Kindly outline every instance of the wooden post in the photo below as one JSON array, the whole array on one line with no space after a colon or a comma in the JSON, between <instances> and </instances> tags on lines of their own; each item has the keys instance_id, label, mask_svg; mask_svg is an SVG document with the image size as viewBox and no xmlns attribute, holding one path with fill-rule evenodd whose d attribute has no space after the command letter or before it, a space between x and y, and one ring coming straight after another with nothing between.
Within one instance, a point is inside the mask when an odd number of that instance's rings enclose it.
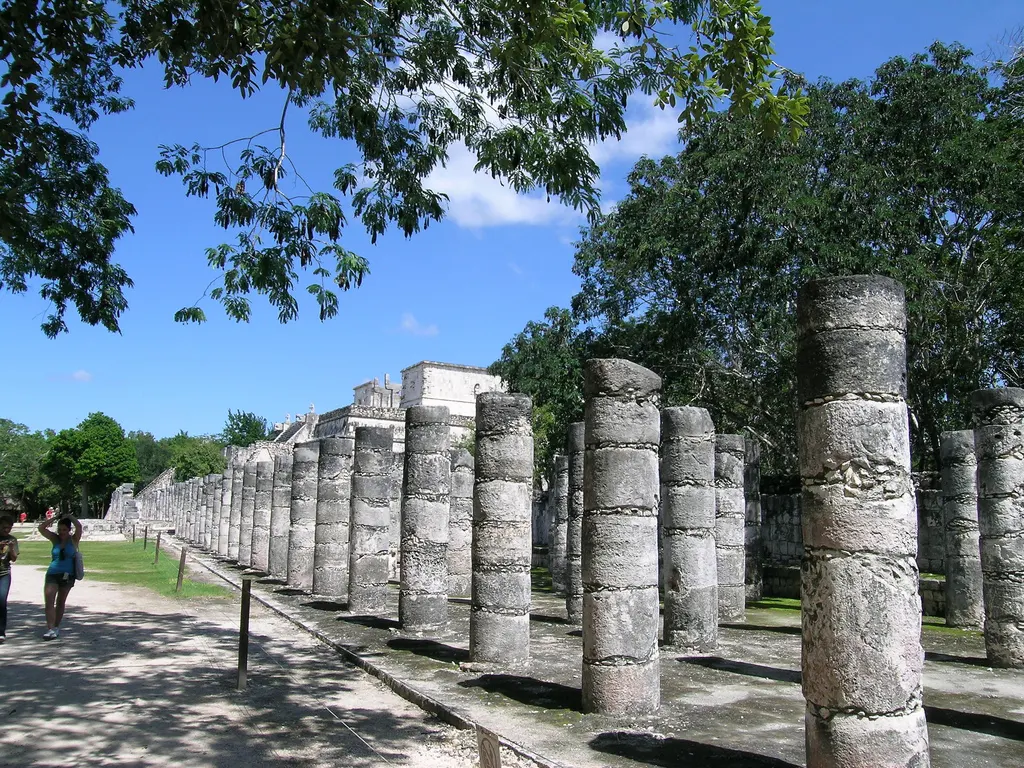
<instances>
[{"instance_id":1,"label":"wooden post","mask_svg":"<svg viewBox=\"0 0 1024 768\"><path fill-rule=\"evenodd\" d=\"M143 549L146 550L148 542L148 526L144 526L144 534Z\"/></svg>"},{"instance_id":2,"label":"wooden post","mask_svg":"<svg viewBox=\"0 0 1024 768\"><path fill-rule=\"evenodd\" d=\"M185 567L187 548L183 546L181 550L176 588L176 592L180 592L182 585Z\"/></svg>"},{"instance_id":3,"label":"wooden post","mask_svg":"<svg viewBox=\"0 0 1024 768\"><path fill-rule=\"evenodd\" d=\"M155 548L155 553L154 566L158 563L159 559L161 538L162 532L158 532Z\"/></svg>"},{"instance_id":4,"label":"wooden post","mask_svg":"<svg viewBox=\"0 0 1024 768\"><path fill-rule=\"evenodd\" d=\"M238 659L238 681L237 686L238 690L244 690L246 686L248 647L248 630L250 609L251 577L243 577L242 588Z\"/></svg>"}]
</instances>

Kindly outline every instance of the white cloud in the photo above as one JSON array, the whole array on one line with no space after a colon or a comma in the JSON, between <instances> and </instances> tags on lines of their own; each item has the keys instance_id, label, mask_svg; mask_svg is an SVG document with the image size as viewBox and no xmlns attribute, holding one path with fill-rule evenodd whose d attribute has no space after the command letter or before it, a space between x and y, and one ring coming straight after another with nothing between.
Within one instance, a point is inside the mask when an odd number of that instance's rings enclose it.
<instances>
[{"instance_id":1,"label":"white cloud","mask_svg":"<svg viewBox=\"0 0 1024 768\"><path fill-rule=\"evenodd\" d=\"M80 369L71 374L70 378L75 381L84 383L91 381L93 377L91 373L85 370Z\"/></svg>"},{"instance_id":2,"label":"white cloud","mask_svg":"<svg viewBox=\"0 0 1024 768\"><path fill-rule=\"evenodd\" d=\"M412 313L403 313L400 328L403 331L415 336L435 336L439 334L439 329L435 324L423 325L415 318Z\"/></svg>"},{"instance_id":3,"label":"white cloud","mask_svg":"<svg viewBox=\"0 0 1024 768\"><path fill-rule=\"evenodd\" d=\"M515 275L520 276L524 276L524 269L515 262L508 262L508 267Z\"/></svg>"},{"instance_id":4,"label":"white cloud","mask_svg":"<svg viewBox=\"0 0 1024 768\"><path fill-rule=\"evenodd\" d=\"M634 98L643 101L642 106L635 108L627 118L627 130L620 140L608 139L591 146L591 154L595 161L602 166L617 160L627 160L632 164L643 155L659 157L673 151L678 144L679 125L677 119L677 111L670 109L661 110L650 102L653 97L638 93Z\"/></svg>"}]
</instances>

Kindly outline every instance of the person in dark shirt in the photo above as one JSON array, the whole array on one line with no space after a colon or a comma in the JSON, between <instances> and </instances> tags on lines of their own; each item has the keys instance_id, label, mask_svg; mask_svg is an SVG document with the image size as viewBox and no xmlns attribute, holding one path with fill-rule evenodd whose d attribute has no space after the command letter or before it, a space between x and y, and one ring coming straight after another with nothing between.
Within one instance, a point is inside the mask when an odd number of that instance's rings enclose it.
<instances>
[{"instance_id":1,"label":"person in dark shirt","mask_svg":"<svg viewBox=\"0 0 1024 768\"><path fill-rule=\"evenodd\" d=\"M11 583L11 564L17 560L19 553L18 540L11 533L13 526L13 519L8 516L0 516L0 644L6 641L7 616L7 604Z\"/></svg>"}]
</instances>

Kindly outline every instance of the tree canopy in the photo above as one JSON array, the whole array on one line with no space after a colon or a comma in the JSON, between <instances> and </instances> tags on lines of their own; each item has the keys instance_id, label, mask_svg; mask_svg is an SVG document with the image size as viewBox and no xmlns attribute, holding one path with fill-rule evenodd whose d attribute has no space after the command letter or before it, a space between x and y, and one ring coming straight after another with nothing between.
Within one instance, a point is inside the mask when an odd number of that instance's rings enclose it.
<instances>
[{"instance_id":1,"label":"tree canopy","mask_svg":"<svg viewBox=\"0 0 1024 768\"><path fill-rule=\"evenodd\" d=\"M233 445L241 447L247 447L258 441L266 439L270 433L267 420L251 412L233 411L229 409L227 419L219 439L226 445Z\"/></svg>"},{"instance_id":2,"label":"tree canopy","mask_svg":"<svg viewBox=\"0 0 1024 768\"><path fill-rule=\"evenodd\" d=\"M210 437L190 436L183 431L165 441L171 451L171 465L175 470L175 481L180 482L205 475L222 473L226 466L226 460L222 454L223 445L216 439Z\"/></svg>"},{"instance_id":3,"label":"tree canopy","mask_svg":"<svg viewBox=\"0 0 1024 768\"><path fill-rule=\"evenodd\" d=\"M32 432L26 426L0 417L0 496L15 501L27 512L34 515L40 513L48 506L58 503L60 494L58 489L42 471L42 465L47 453L52 432Z\"/></svg>"},{"instance_id":4,"label":"tree canopy","mask_svg":"<svg viewBox=\"0 0 1024 768\"><path fill-rule=\"evenodd\" d=\"M477 157L477 169L501 178L517 191L539 190L593 216L598 213L597 168L588 151L593 142L623 133L628 102L637 93L679 113L683 124L697 125L723 100L770 131L799 127L805 107L800 95L776 76L770 23L755 0L679 0L672 2L605 0L394 0L325 2L153 0L84 3L70 0L12 0L0 8L3 101L0 117L0 286L16 293L36 288L53 306L42 327L49 337L65 331L69 305L87 323L117 331L132 279L113 258L116 241L131 230L135 208L111 183L89 131L96 121L133 108L133 100L122 92L122 73L152 61L163 70L166 87L184 87L198 78L227 81L241 99L263 89L280 95L281 120L215 147L176 145L162 147L157 171L181 178L187 195L213 199L215 222L230 233L228 242L208 248L206 258L218 275L208 293L233 319L248 319L251 293L265 296L284 322L296 317L299 273L309 270L305 288L318 302L321 319L337 313L337 293L359 285L370 268L365 257L348 249L342 236L351 217L360 221L373 240L392 226L408 236L443 217L445 197L424 186L427 176L446 161L450 148L465 146ZM352 142L359 160L335 169L333 189L311 189L286 151L297 114L315 134ZM203 321L204 308L192 304L175 315L182 322ZM696 40L689 48L672 43L688 25ZM597 45L600 34L617 42L607 52Z\"/></svg>"},{"instance_id":5,"label":"tree canopy","mask_svg":"<svg viewBox=\"0 0 1024 768\"><path fill-rule=\"evenodd\" d=\"M663 160L642 159L629 177L630 192L611 213L586 230L577 248L574 270L583 280L568 322L563 311L549 311L548 322L513 339L494 368L517 389L530 389L568 419L580 417L578 370L565 357L620 356L645 364L663 376L665 403L708 406L720 432L741 432L763 441L769 470L792 470L795 454L795 297L802 283L821 276L866 273L889 275L906 285L908 304L908 397L915 462L921 467L936 466L939 432L969 425L968 393L977 387L1024 382L1024 300L1016 282L1024 267L1021 246L1024 202L1024 129L1011 113L1010 92L973 63L965 48L934 44L927 53L886 61L869 81L820 82L808 88L808 130L794 143L763 134L749 118L722 114L685 132L686 149Z\"/></svg>"}]
</instances>

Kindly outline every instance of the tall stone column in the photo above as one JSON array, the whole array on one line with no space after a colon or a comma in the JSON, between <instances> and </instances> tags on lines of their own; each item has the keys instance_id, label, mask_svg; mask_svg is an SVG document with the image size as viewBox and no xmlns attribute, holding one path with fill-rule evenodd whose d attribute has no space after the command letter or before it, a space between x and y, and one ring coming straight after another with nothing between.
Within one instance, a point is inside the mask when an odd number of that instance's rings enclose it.
<instances>
[{"instance_id":1,"label":"tall stone column","mask_svg":"<svg viewBox=\"0 0 1024 768\"><path fill-rule=\"evenodd\" d=\"M983 576L984 611L984 635L989 663L996 667L1024 668L1024 388L1001 388L974 391L970 397L974 419L974 439L977 462L978 511L980 532L980 557Z\"/></svg>"},{"instance_id":2,"label":"tall stone column","mask_svg":"<svg viewBox=\"0 0 1024 768\"><path fill-rule=\"evenodd\" d=\"M314 440L294 445L293 451L292 483L290 517L287 582L289 586L304 590L312 590L317 496L317 487L320 441Z\"/></svg>"},{"instance_id":3,"label":"tall stone column","mask_svg":"<svg viewBox=\"0 0 1024 768\"><path fill-rule=\"evenodd\" d=\"M212 553L216 553L218 545L222 486L223 479L223 475L219 474L214 474L211 486L211 511L209 525L209 548Z\"/></svg>"},{"instance_id":4,"label":"tall stone column","mask_svg":"<svg viewBox=\"0 0 1024 768\"><path fill-rule=\"evenodd\" d=\"M802 489L804 552L802 571L802 686L806 701L805 730L808 768L865 768L876 766L928 767L929 749L922 695L921 605L918 590L916 503L911 477L906 386L905 337L906 322L903 286L885 277L856 276L812 281L799 290L797 306L797 377L798 403L797 438Z\"/></svg>"},{"instance_id":5,"label":"tall stone column","mask_svg":"<svg viewBox=\"0 0 1024 768\"><path fill-rule=\"evenodd\" d=\"M762 515L760 496L760 481L761 447L757 440L746 438L745 445L744 486L745 508L745 596L747 601L753 602L761 600L763 596L763 560Z\"/></svg>"},{"instance_id":6,"label":"tall stone column","mask_svg":"<svg viewBox=\"0 0 1024 768\"><path fill-rule=\"evenodd\" d=\"M582 690L584 711L611 714L638 714L656 711L660 703L658 548L659 468L660 419L658 405L661 381L655 373L628 361L615 359L588 359L584 368L585 421L584 510L582 525L582 574L584 594Z\"/></svg>"},{"instance_id":7,"label":"tall stone column","mask_svg":"<svg viewBox=\"0 0 1024 768\"><path fill-rule=\"evenodd\" d=\"M472 603L470 619L470 662L514 667L526 664L529 659L529 620L531 589L530 576L532 553L532 500L534 445L532 427L532 400L525 395L490 392L479 394L476 401L476 444L472 550Z\"/></svg>"},{"instance_id":8,"label":"tall stone column","mask_svg":"<svg viewBox=\"0 0 1024 768\"><path fill-rule=\"evenodd\" d=\"M449 512L450 469L449 448L449 409L443 406L413 406L406 410L406 434L404 484L402 503L399 619L403 629L416 632L444 629L448 621L447 582L447 551Z\"/></svg>"},{"instance_id":9,"label":"tall stone column","mask_svg":"<svg viewBox=\"0 0 1024 768\"><path fill-rule=\"evenodd\" d=\"M254 508L251 557L250 562L251 567L262 572L269 572L270 530L273 484L274 464L271 460L258 462L256 466L256 481L254 501Z\"/></svg>"},{"instance_id":10,"label":"tall stone column","mask_svg":"<svg viewBox=\"0 0 1024 768\"><path fill-rule=\"evenodd\" d=\"M349 532L351 473L353 454L353 438L329 437L321 440L319 455L313 578L312 590L315 595L343 599L347 596L349 576Z\"/></svg>"},{"instance_id":11,"label":"tall stone column","mask_svg":"<svg viewBox=\"0 0 1024 768\"><path fill-rule=\"evenodd\" d=\"M948 626L980 629L984 624L983 579L980 555L977 484L977 466L973 430L943 432L940 436L940 461L946 577L945 600L946 622Z\"/></svg>"},{"instance_id":12,"label":"tall stone column","mask_svg":"<svg viewBox=\"0 0 1024 768\"><path fill-rule=\"evenodd\" d=\"M221 499L220 508L220 514L218 522L218 536L217 553L222 557L227 557L230 533L231 496L234 466L229 462L226 467L220 486Z\"/></svg>"},{"instance_id":13,"label":"tall stone column","mask_svg":"<svg viewBox=\"0 0 1024 768\"><path fill-rule=\"evenodd\" d=\"M471 594L472 574L472 554L471 550L474 477L474 457L464 448L450 450L452 468L450 497L449 536L447 551L448 568L447 589L449 597L469 598Z\"/></svg>"},{"instance_id":14,"label":"tall stone column","mask_svg":"<svg viewBox=\"0 0 1024 768\"><path fill-rule=\"evenodd\" d=\"M583 616L583 589L581 567L582 549L583 490L584 476L585 422L575 422L568 427L568 513L566 543L566 601L567 619L570 624L578 626L582 624Z\"/></svg>"},{"instance_id":15,"label":"tall stone column","mask_svg":"<svg viewBox=\"0 0 1024 768\"><path fill-rule=\"evenodd\" d=\"M715 440L715 481L716 515L715 535L718 576L718 614L720 622L730 622L743 621L745 617L745 523L744 472L746 448L745 441L742 435L718 434Z\"/></svg>"},{"instance_id":16,"label":"tall stone column","mask_svg":"<svg viewBox=\"0 0 1024 768\"><path fill-rule=\"evenodd\" d=\"M718 641L718 572L715 537L716 514L715 463L715 437L713 421L706 409L695 407L671 407L661 411L660 509L664 555L663 577L664 599L664 643L680 651L708 651L716 648Z\"/></svg>"},{"instance_id":17,"label":"tall stone column","mask_svg":"<svg viewBox=\"0 0 1024 768\"><path fill-rule=\"evenodd\" d=\"M198 513L196 527L196 537L195 542L197 546L204 549L207 548L206 536L208 525L208 515L211 496L210 483L210 475L205 475L199 479L199 500ZM159 495L162 496L162 490Z\"/></svg>"},{"instance_id":18,"label":"tall stone column","mask_svg":"<svg viewBox=\"0 0 1024 768\"><path fill-rule=\"evenodd\" d=\"M255 508L257 469L257 463L255 459L245 462L243 471L242 498L240 518L238 565L252 566L252 548Z\"/></svg>"},{"instance_id":19,"label":"tall stone column","mask_svg":"<svg viewBox=\"0 0 1024 768\"><path fill-rule=\"evenodd\" d=\"M350 511L350 551L348 601L348 612L364 615L378 615L386 611L389 556L390 498L391 466L394 459L392 429L384 427L357 427L355 431L354 455L351 480Z\"/></svg>"},{"instance_id":20,"label":"tall stone column","mask_svg":"<svg viewBox=\"0 0 1024 768\"><path fill-rule=\"evenodd\" d=\"M194 546L198 545L199 541L199 521L201 509L202 491L202 479L197 477L190 479L190 493L189 522L188 526L189 532L189 542Z\"/></svg>"},{"instance_id":21,"label":"tall stone column","mask_svg":"<svg viewBox=\"0 0 1024 768\"><path fill-rule=\"evenodd\" d=\"M244 463L236 459L232 459L231 505L229 511L228 559L237 561L239 554L239 543L241 527L241 516L244 473Z\"/></svg>"},{"instance_id":22,"label":"tall stone column","mask_svg":"<svg viewBox=\"0 0 1024 768\"><path fill-rule=\"evenodd\" d=\"M401 530L402 497L404 485L404 473L405 457L404 452L396 452L393 458L392 465L390 506L391 518L389 529L389 579L398 581L400 577Z\"/></svg>"},{"instance_id":23,"label":"tall stone column","mask_svg":"<svg viewBox=\"0 0 1024 768\"><path fill-rule=\"evenodd\" d=\"M549 568L553 591L560 593L566 593L568 506L569 487L568 480L568 456L556 455L553 462L553 481L550 492L552 499L552 513L549 544Z\"/></svg>"},{"instance_id":24,"label":"tall stone column","mask_svg":"<svg viewBox=\"0 0 1024 768\"><path fill-rule=\"evenodd\" d=\"M288 550L289 540L293 455L275 456L274 463L272 499L271 504L270 535L268 570L273 576L286 577L288 570Z\"/></svg>"}]
</instances>

